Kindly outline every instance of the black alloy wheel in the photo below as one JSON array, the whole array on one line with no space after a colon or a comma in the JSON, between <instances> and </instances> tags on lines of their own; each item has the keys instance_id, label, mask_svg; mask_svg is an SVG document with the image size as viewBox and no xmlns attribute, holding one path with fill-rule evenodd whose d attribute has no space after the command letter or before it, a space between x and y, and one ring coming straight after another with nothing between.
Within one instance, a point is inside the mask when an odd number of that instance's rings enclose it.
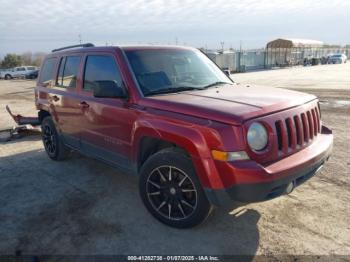
<instances>
[{"instance_id":1,"label":"black alloy wheel","mask_svg":"<svg viewBox=\"0 0 350 262\"><path fill-rule=\"evenodd\" d=\"M55 155L56 153L57 146L55 145L57 144L55 136L53 131L50 125L45 125L43 131L42 129L43 135L43 139L44 145L46 150L49 155Z\"/></svg>"},{"instance_id":2,"label":"black alloy wheel","mask_svg":"<svg viewBox=\"0 0 350 262\"><path fill-rule=\"evenodd\" d=\"M167 148L157 152L148 158L141 168L140 173L139 187L140 195L144 204L150 213L158 220L167 225L178 228L189 228L200 224L208 217L212 209L212 207L207 198L193 166L191 158L184 150L175 147L173 148Z\"/></svg>"},{"instance_id":3,"label":"black alloy wheel","mask_svg":"<svg viewBox=\"0 0 350 262\"><path fill-rule=\"evenodd\" d=\"M69 150L64 144L56 129L55 125L51 117L49 116L48 116L43 119L41 124L42 134L42 139L44 146L46 152L51 159L56 160L64 160L68 154Z\"/></svg>"},{"instance_id":4,"label":"black alloy wheel","mask_svg":"<svg viewBox=\"0 0 350 262\"><path fill-rule=\"evenodd\" d=\"M178 220L185 219L192 215L197 205L197 192L191 179L184 171L172 166L160 166L151 172L147 180L147 197L155 211L164 217L170 220Z\"/></svg>"}]
</instances>

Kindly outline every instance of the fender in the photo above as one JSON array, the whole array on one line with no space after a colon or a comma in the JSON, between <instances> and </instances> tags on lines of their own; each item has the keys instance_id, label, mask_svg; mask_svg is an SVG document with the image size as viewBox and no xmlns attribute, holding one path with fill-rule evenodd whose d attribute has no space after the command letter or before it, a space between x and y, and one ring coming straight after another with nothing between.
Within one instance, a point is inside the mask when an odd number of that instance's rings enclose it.
<instances>
[{"instance_id":1,"label":"fender","mask_svg":"<svg viewBox=\"0 0 350 262\"><path fill-rule=\"evenodd\" d=\"M54 109L53 105L49 103L48 98L48 92L47 88L46 88L39 87L35 88L35 97L36 109L40 111L40 110L47 111L52 117L54 122L57 123L58 121L58 117Z\"/></svg>"},{"instance_id":2,"label":"fender","mask_svg":"<svg viewBox=\"0 0 350 262\"><path fill-rule=\"evenodd\" d=\"M165 119L157 118L157 119L150 117L144 117L136 121L134 125L132 137L132 161L137 162L140 142L145 137L151 137L163 140L175 144L185 150L190 155L202 186L213 188L222 188L223 184L219 175L216 170L214 162L211 157L210 152L211 152L207 145L207 142L202 133L197 126L190 125L186 126L178 124L174 121L170 122ZM210 173L210 176L205 175Z\"/></svg>"}]
</instances>

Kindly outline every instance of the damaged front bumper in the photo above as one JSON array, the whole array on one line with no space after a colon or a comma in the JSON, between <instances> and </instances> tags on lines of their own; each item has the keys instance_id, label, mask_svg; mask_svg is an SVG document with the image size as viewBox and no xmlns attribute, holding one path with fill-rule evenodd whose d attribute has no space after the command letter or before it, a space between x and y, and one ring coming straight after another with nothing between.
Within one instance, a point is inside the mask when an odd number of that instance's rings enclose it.
<instances>
[{"instance_id":1,"label":"damaged front bumper","mask_svg":"<svg viewBox=\"0 0 350 262\"><path fill-rule=\"evenodd\" d=\"M6 105L6 109L7 111L13 119L19 126L28 125L37 126L41 124L39 118L37 117L25 117L19 114L15 115L16 114L13 114L8 105Z\"/></svg>"},{"instance_id":2,"label":"damaged front bumper","mask_svg":"<svg viewBox=\"0 0 350 262\"><path fill-rule=\"evenodd\" d=\"M38 117L25 117L19 114L15 115L15 113L14 115L7 104L6 109L6 110L15 122L17 125L11 128L0 130L0 142L5 142L25 136L36 134L40 134L40 121Z\"/></svg>"}]
</instances>

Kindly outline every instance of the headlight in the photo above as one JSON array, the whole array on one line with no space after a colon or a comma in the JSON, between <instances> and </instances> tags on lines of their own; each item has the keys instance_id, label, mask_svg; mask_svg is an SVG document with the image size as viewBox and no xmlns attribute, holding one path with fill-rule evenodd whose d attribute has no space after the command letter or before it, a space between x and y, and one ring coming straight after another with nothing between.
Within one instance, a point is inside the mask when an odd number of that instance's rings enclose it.
<instances>
[{"instance_id":1,"label":"headlight","mask_svg":"<svg viewBox=\"0 0 350 262\"><path fill-rule=\"evenodd\" d=\"M254 124L251 124L248 130L247 134L247 138L248 144L252 150L256 151L260 151L264 149L267 145L268 141L268 136L266 128L261 124L256 122L252 123Z\"/></svg>"}]
</instances>

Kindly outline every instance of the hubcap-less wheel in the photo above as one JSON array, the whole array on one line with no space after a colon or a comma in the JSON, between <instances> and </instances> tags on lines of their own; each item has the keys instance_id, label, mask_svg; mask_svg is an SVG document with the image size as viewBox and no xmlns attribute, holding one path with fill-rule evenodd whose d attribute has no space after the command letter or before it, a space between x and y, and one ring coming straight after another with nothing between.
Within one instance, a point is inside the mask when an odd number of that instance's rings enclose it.
<instances>
[{"instance_id":1,"label":"hubcap-less wheel","mask_svg":"<svg viewBox=\"0 0 350 262\"><path fill-rule=\"evenodd\" d=\"M42 121L41 125L42 133L42 141L48 156L53 160L57 161L64 160L67 156L69 152L69 150L65 145L61 139L57 131L54 123L51 117L52 116L46 116Z\"/></svg>"},{"instance_id":2,"label":"hubcap-less wheel","mask_svg":"<svg viewBox=\"0 0 350 262\"><path fill-rule=\"evenodd\" d=\"M185 219L192 215L197 206L197 192L193 182L189 176L183 171L175 167L169 166L160 166L152 171L149 175L147 181L146 191L149 201L156 212L167 219L174 220L180 220Z\"/></svg>"},{"instance_id":3,"label":"hubcap-less wheel","mask_svg":"<svg viewBox=\"0 0 350 262\"><path fill-rule=\"evenodd\" d=\"M53 131L49 125L45 125L43 132L43 138L45 147L48 153L54 155L56 151L56 142L55 135Z\"/></svg>"},{"instance_id":4,"label":"hubcap-less wheel","mask_svg":"<svg viewBox=\"0 0 350 262\"><path fill-rule=\"evenodd\" d=\"M140 171L139 188L142 200L149 212L157 219L161 222L167 225L178 228L189 228L200 224L206 219L212 210L211 206L199 181L190 157L183 149L175 148L165 148L155 153L146 160L143 164Z\"/></svg>"}]
</instances>

